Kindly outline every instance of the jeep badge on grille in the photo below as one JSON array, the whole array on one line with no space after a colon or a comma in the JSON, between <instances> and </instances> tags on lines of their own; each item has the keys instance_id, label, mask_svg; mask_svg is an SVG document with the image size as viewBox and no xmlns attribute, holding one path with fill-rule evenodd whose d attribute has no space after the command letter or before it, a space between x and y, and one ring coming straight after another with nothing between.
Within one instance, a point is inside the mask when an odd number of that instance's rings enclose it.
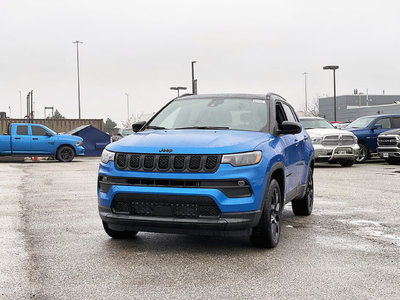
<instances>
[{"instance_id":1,"label":"jeep badge on grille","mask_svg":"<svg viewBox=\"0 0 400 300\"><path fill-rule=\"evenodd\" d=\"M167 149L163 148L158 151L160 152L166 152L170 153L174 150L170 149Z\"/></svg>"}]
</instances>

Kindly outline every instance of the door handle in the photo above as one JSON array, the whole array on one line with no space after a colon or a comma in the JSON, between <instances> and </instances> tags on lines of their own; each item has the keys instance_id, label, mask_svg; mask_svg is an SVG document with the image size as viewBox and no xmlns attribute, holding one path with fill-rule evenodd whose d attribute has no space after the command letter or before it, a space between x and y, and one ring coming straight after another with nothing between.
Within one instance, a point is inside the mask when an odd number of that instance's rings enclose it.
<instances>
[{"instance_id":1,"label":"door handle","mask_svg":"<svg viewBox=\"0 0 400 300\"><path fill-rule=\"evenodd\" d=\"M22 138L16 137L14 138L17 140L18 140Z\"/></svg>"},{"instance_id":2,"label":"door handle","mask_svg":"<svg viewBox=\"0 0 400 300\"><path fill-rule=\"evenodd\" d=\"M38 140L38 138L31 138L34 140Z\"/></svg>"}]
</instances>

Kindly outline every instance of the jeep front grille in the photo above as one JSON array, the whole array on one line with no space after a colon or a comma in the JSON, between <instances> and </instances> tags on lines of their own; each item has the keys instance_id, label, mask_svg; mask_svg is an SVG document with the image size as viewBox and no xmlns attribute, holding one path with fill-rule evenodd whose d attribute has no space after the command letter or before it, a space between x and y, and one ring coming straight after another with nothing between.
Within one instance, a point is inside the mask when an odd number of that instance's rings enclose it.
<instances>
[{"instance_id":1,"label":"jeep front grille","mask_svg":"<svg viewBox=\"0 0 400 300\"><path fill-rule=\"evenodd\" d=\"M150 172L196 172L211 173L216 171L220 165L221 155L192 155L152 154L124 153L117 153L115 159L115 165L118 170L126 170Z\"/></svg>"}]
</instances>

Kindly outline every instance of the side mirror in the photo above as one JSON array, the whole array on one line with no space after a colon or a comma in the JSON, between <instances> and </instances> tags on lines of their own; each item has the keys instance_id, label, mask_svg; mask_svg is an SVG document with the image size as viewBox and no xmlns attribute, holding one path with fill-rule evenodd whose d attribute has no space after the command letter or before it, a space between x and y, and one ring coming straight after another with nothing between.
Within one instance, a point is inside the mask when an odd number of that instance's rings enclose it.
<instances>
[{"instance_id":1,"label":"side mirror","mask_svg":"<svg viewBox=\"0 0 400 300\"><path fill-rule=\"evenodd\" d=\"M50 134L52 133L46 132L46 136L48 137L52 137L54 135Z\"/></svg>"},{"instance_id":2,"label":"side mirror","mask_svg":"<svg viewBox=\"0 0 400 300\"><path fill-rule=\"evenodd\" d=\"M382 124L375 124L371 129L372 131L378 129L382 129Z\"/></svg>"},{"instance_id":3,"label":"side mirror","mask_svg":"<svg viewBox=\"0 0 400 300\"><path fill-rule=\"evenodd\" d=\"M281 127L278 131L278 134L296 134L301 132L302 130L302 128L300 124L296 122L287 121L283 121Z\"/></svg>"},{"instance_id":4,"label":"side mirror","mask_svg":"<svg viewBox=\"0 0 400 300\"><path fill-rule=\"evenodd\" d=\"M138 132L146 123L145 121L139 121L141 122L137 122L133 124L132 125L132 129L134 132Z\"/></svg>"}]
</instances>

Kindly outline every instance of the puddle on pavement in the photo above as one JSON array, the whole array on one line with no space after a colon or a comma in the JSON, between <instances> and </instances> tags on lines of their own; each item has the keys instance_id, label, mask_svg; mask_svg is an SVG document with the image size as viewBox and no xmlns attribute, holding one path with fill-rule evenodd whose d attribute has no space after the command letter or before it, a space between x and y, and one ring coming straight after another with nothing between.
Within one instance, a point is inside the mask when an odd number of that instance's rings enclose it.
<instances>
[{"instance_id":1,"label":"puddle on pavement","mask_svg":"<svg viewBox=\"0 0 400 300\"><path fill-rule=\"evenodd\" d=\"M396 246L400 246L400 236L399 236L385 232L391 227L376 221L366 220L349 220L339 219L338 221L342 223L349 224L354 226L357 228L353 232L357 235L367 238L371 238L375 240L391 244Z\"/></svg>"}]
</instances>

